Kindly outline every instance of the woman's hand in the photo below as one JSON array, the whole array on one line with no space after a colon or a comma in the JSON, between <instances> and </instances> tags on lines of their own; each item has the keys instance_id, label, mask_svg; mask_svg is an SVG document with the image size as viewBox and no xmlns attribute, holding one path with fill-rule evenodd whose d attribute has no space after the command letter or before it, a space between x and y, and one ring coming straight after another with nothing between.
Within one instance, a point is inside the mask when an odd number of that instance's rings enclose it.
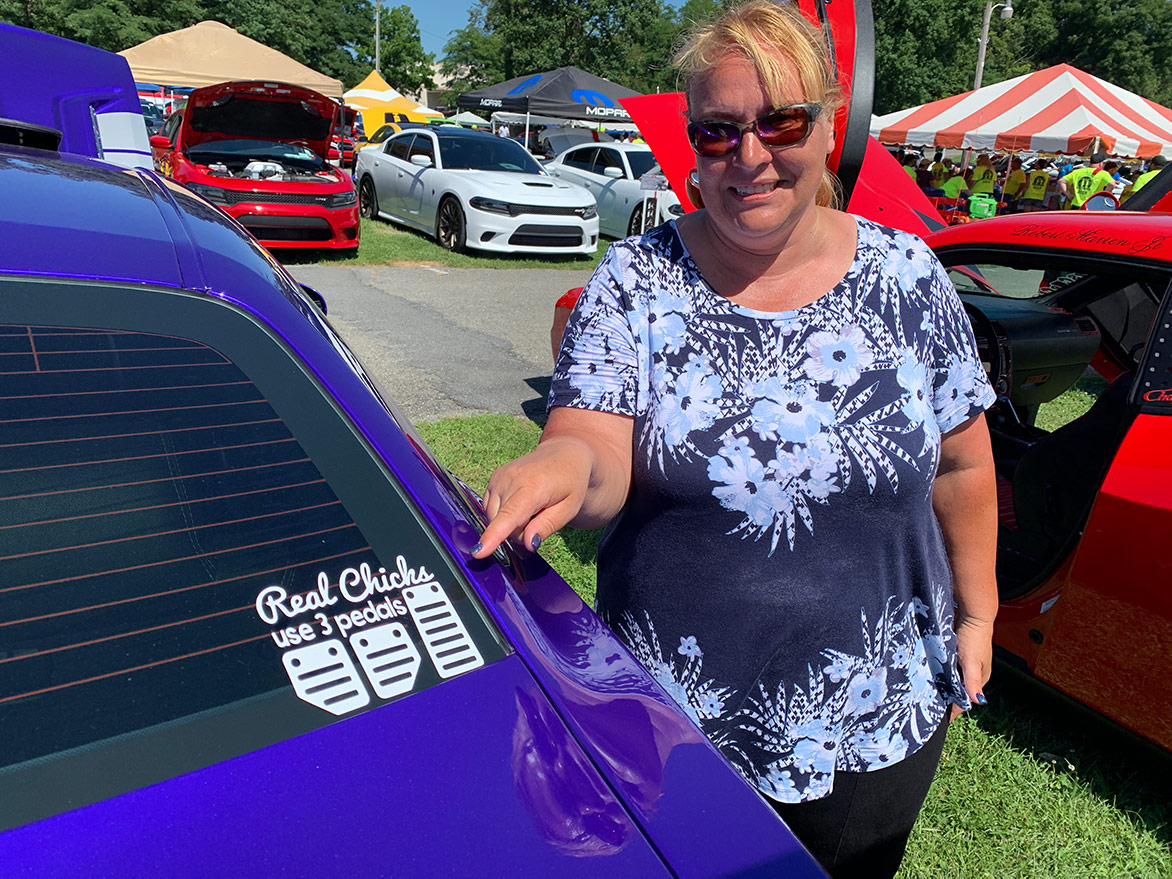
<instances>
[{"instance_id":1,"label":"woman's hand","mask_svg":"<svg viewBox=\"0 0 1172 879\"><path fill-rule=\"evenodd\" d=\"M958 611L956 627L958 662L965 688L971 702L982 706L986 701L983 690L991 675L993 651L992 647L993 621L967 617ZM955 720L963 711L958 705L952 705L951 719Z\"/></svg>"},{"instance_id":2,"label":"woman's hand","mask_svg":"<svg viewBox=\"0 0 1172 879\"><path fill-rule=\"evenodd\" d=\"M632 456L633 418L595 411L554 408L537 449L497 469L490 478L483 500L489 521L472 556L487 558L508 537L526 548L536 551L542 541L569 523L581 527L595 527L608 521L621 509L629 490Z\"/></svg>"}]
</instances>

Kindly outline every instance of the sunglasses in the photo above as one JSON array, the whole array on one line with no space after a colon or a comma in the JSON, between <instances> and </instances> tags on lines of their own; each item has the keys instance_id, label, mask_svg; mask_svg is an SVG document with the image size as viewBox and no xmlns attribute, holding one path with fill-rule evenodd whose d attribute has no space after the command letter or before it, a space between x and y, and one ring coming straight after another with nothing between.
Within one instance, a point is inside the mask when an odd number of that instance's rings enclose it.
<instances>
[{"instance_id":1,"label":"sunglasses","mask_svg":"<svg viewBox=\"0 0 1172 879\"><path fill-rule=\"evenodd\" d=\"M773 149L780 149L798 145L805 141L823 108L819 103L801 103L774 109L746 124L718 120L692 122L687 125L687 135L694 152L700 157L715 158L730 155L738 149L746 131L752 130L763 144Z\"/></svg>"}]
</instances>

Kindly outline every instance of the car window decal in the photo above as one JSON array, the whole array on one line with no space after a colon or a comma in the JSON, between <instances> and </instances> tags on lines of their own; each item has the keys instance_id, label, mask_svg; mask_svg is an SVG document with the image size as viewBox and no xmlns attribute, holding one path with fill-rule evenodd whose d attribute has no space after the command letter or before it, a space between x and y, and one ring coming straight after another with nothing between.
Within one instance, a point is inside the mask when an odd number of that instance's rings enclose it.
<instances>
[{"instance_id":1,"label":"car window decal","mask_svg":"<svg viewBox=\"0 0 1172 879\"><path fill-rule=\"evenodd\" d=\"M255 612L262 622L271 627L270 637L283 652L280 659L297 696L305 702L339 716L369 705L370 698L364 679L380 699L390 699L411 692L423 661L406 624L409 618L441 680L482 666L485 661L448 595L425 566L412 567L402 555L397 556L394 572L365 563L341 570L335 580L324 570L317 573L315 589L291 595L282 584L267 585L256 597Z\"/></svg>"}]
</instances>

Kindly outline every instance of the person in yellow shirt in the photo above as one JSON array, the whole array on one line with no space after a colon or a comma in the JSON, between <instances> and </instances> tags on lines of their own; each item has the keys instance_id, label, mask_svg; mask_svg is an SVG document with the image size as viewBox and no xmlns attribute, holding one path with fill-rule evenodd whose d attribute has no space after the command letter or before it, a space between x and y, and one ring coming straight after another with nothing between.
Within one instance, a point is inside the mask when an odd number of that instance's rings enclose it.
<instances>
[{"instance_id":1,"label":"person in yellow shirt","mask_svg":"<svg viewBox=\"0 0 1172 879\"><path fill-rule=\"evenodd\" d=\"M992 196L995 192L997 179L997 173L988 154L983 153L978 156L976 166L973 168L971 190L973 194L984 194Z\"/></svg>"},{"instance_id":2,"label":"person in yellow shirt","mask_svg":"<svg viewBox=\"0 0 1172 879\"><path fill-rule=\"evenodd\" d=\"M1058 191L1066 200L1066 209L1080 209L1087 198L1099 191L1112 189L1114 185L1113 173L1118 164L1114 162L1106 162L1106 153L1099 152L1091 155L1090 164L1075 169L1058 180Z\"/></svg>"},{"instance_id":3,"label":"person in yellow shirt","mask_svg":"<svg viewBox=\"0 0 1172 879\"><path fill-rule=\"evenodd\" d=\"M930 169L934 186L938 188L948 179L948 168L943 160L943 153L939 149L935 154Z\"/></svg>"},{"instance_id":4,"label":"person in yellow shirt","mask_svg":"<svg viewBox=\"0 0 1172 879\"><path fill-rule=\"evenodd\" d=\"M1052 164L1045 160L1039 160L1033 167L1027 178L1026 189L1020 203L1021 209L1028 211L1044 210L1051 181L1050 169Z\"/></svg>"},{"instance_id":5,"label":"person in yellow shirt","mask_svg":"<svg viewBox=\"0 0 1172 879\"><path fill-rule=\"evenodd\" d=\"M1003 196L1007 206L1006 213L1017 213L1020 209L1020 201L1023 197L1027 188L1027 176L1022 167L1023 163L1021 157L1014 157L1010 164L1010 170L1006 178L1003 192Z\"/></svg>"},{"instance_id":6,"label":"person in yellow shirt","mask_svg":"<svg viewBox=\"0 0 1172 879\"><path fill-rule=\"evenodd\" d=\"M1149 166L1149 170L1137 177L1124 201L1139 190L1162 171L1167 163L1167 159L1163 155L1158 155L1152 158Z\"/></svg>"}]
</instances>

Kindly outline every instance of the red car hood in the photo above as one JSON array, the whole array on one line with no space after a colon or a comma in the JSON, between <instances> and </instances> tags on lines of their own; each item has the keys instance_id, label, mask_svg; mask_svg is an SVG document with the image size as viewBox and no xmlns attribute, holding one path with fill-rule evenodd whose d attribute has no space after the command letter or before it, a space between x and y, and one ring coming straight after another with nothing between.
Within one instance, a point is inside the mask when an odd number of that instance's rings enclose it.
<instances>
[{"instance_id":1,"label":"red car hood","mask_svg":"<svg viewBox=\"0 0 1172 879\"><path fill-rule=\"evenodd\" d=\"M305 145L325 161L338 104L320 93L291 84L251 81L223 83L195 90L190 94L185 114L183 144L188 147L209 141L229 139L261 140Z\"/></svg>"}]
</instances>

